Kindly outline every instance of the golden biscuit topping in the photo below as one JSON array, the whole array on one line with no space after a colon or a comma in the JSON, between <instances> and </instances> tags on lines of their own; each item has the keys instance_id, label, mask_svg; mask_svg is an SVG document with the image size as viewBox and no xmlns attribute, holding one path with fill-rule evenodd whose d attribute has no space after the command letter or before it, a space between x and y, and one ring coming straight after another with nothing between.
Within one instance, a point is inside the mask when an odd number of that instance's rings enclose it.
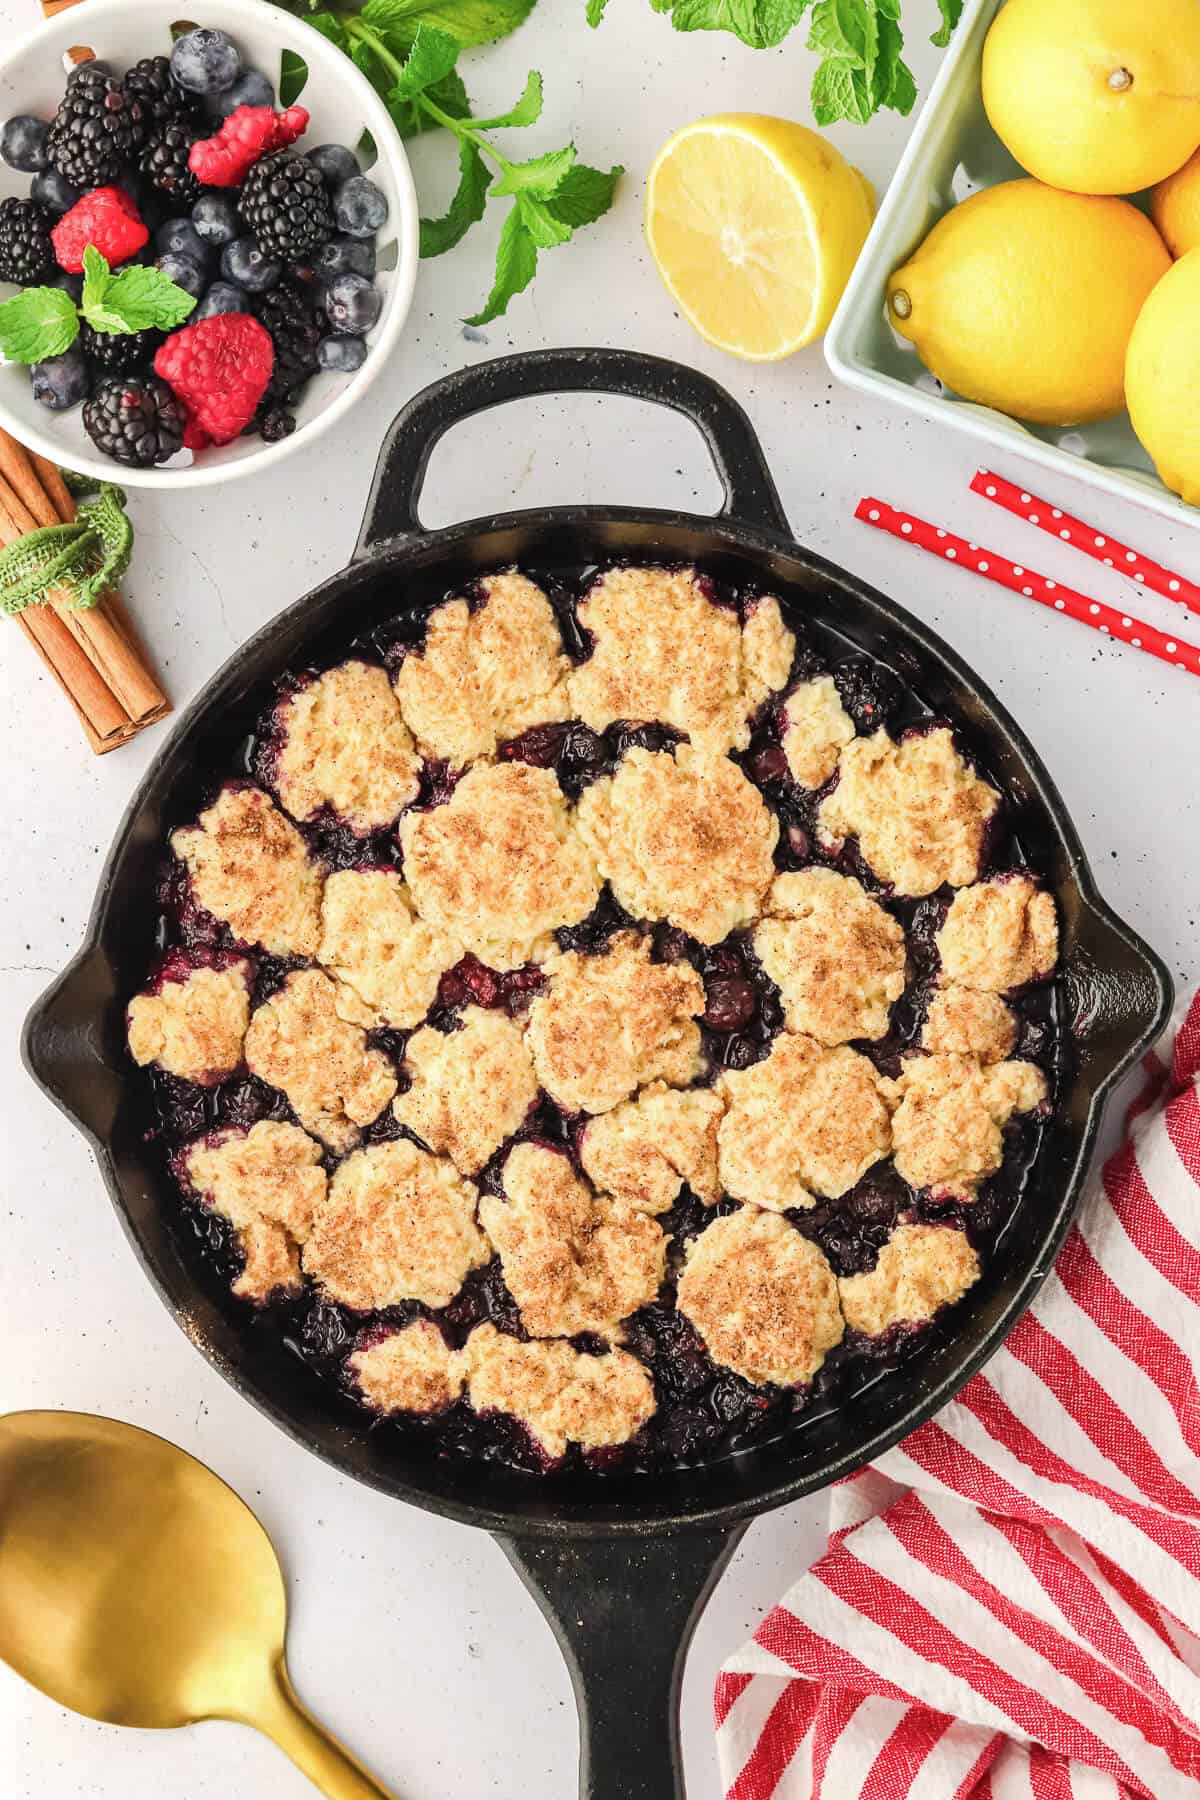
<instances>
[{"instance_id":1,"label":"golden biscuit topping","mask_svg":"<svg viewBox=\"0 0 1200 1800\"><path fill-rule=\"evenodd\" d=\"M435 1000L441 976L461 958L462 948L458 941L418 917L402 877L389 870L345 870L332 873L325 883L321 911L321 940L317 954L319 962L362 1002L363 1017L349 995L339 994L339 1011L358 1022L409 1029L421 1022Z\"/></svg>"},{"instance_id":2,"label":"golden biscuit topping","mask_svg":"<svg viewBox=\"0 0 1200 1800\"><path fill-rule=\"evenodd\" d=\"M678 1307L698 1331L714 1360L754 1383L794 1386L810 1381L844 1333L836 1280L821 1250L778 1215L747 1207L713 1222L690 1244L678 1291Z\"/></svg>"},{"instance_id":3,"label":"golden biscuit topping","mask_svg":"<svg viewBox=\"0 0 1200 1800\"><path fill-rule=\"evenodd\" d=\"M501 1144L519 1128L538 1096L538 1082L521 1029L505 1012L469 1006L462 1011L460 1029L444 1033L425 1026L408 1041L404 1064L413 1084L392 1103L395 1116L434 1150L447 1155L464 1174L475 1174Z\"/></svg>"},{"instance_id":4,"label":"golden biscuit topping","mask_svg":"<svg viewBox=\"0 0 1200 1800\"><path fill-rule=\"evenodd\" d=\"M938 1054L911 1057L898 1081L881 1083L884 1093L897 1108L892 1119L895 1165L902 1178L915 1188L927 1189L936 1197L973 1201L980 1183L1000 1168L1003 1158L1002 1129L1015 1114L1032 1111L1045 1102L1048 1092L1045 1077L1033 1063L1010 1060L985 1068L973 1059L956 1055Z\"/></svg>"},{"instance_id":5,"label":"golden biscuit topping","mask_svg":"<svg viewBox=\"0 0 1200 1800\"><path fill-rule=\"evenodd\" d=\"M302 1124L332 1148L344 1152L359 1140L359 1128L375 1121L395 1092L396 1076L386 1056L368 1047L364 1029L338 1015L336 986L322 971L310 969L291 973L281 990L254 1012L246 1038L246 1059L251 1071L286 1094Z\"/></svg>"},{"instance_id":6,"label":"golden biscuit topping","mask_svg":"<svg viewBox=\"0 0 1200 1800\"><path fill-rule=\"evenodd\" d=\"M829 1050L809 1037L784 1033L776 1039L767 1058L743 1071L726 1071L720 1082L729 1106L718 1132L720 1178L724 1189L736 1198L773 1211L812 1207L815 1196L838 1198L891 1149L889 1117L875 1069L865 1057L843 1045Z\"/></svg>"},{"instance_id":7,"label":"golden biscuit topping","mask_svg":"<svg viewBox=\"0 0 1200 1800\"><path fill-rule=\"evenodd\" d=\"M511 970L531 960L544 961L554 948L552 931L584 919L599 898L600 884L592 856L552 771L517 762L476 766L463 777L446 804L405 816L400 827L406 878L416 909L429 924L458 939L492 969Z\"/></svg>"},{"instance_id":8,"label":"golden biscuit topping","mask_svg":"<svg viewBox=\"0 0 1200 1800\"><path fill-rule=\"evenodd\" d=\"M573 952L552 955L545 964L548 988L534 999L528 1013L527 1039L541 1085L562 1106L595 1114L610 1109L645 1084L657 1080L685 1087L703 1071L700 1031L695 1019L705 1008L704 984L689 963L652 963L650 940L630 931L615 933L602 953L587 956Z\"/></svg>"},{"instance_id":9,"label":"golden biscuit topping","mask_svg":"<svg viewBox=\"0 0 1200 1800\"><path fill-rule=\"evenodd\" d=\"M414 1299L434 1308L448 1306L472 1269L489 1261L491 1247L475 1222L477 1193L448 1160L433 1156L404 1138L354 1151L334 1172L325 1201L315 1211L312 1230L302 1252L304 1270L330 1298L356 1310L371 1311Z\"/></svg>"},{"instance_id":10,"label":"golden biscuit topping","mask_svg":"<svg viewBox=\"0 0 1200 1800\"><path fill-rule=\"evenodd\" d=\"M655 1222L623 1202L597 1199L575 1174L566 1155L536 1144L525 1143L515 1146L503 1166L504 1198L485 1194L480 1203L480 1219L500 1255L507 1285L518 1305L525 1328L534 1337L570 1337L586 1331L615 1337L620 1321L656 1296L664 1276L667 1240Z\"/></svg>"},{"instance_id":11,"label":"golden biscuit topping","mask_svg":"<svg viewBox=\"0 0 1200 1800\"><path fill-rule=\"evenodd\" d=\"M980 1277L979 1259L963 1230L925 1224L901 1224L880 1252L875 1268L861 1275L839 1278L837 1286L847 1327L876 1337L898 1323L924 1323L933 1317L942 1307L956 1302Z\"/></svg>"},{"instance_id":12,"label":"golden biscuit topping","mask_svg":"<svg viewBox=\"0 0 1200 1800\"><path fill-rule=\"evenodd\" d=\"M788 698L784 706L785 726L782 745L793 780L807 789L818 789L830 779L838 765L841 750L856 737L854 723L843 707L834 679L826 674L800 684Z\"/></svg>"},{"instance_id":13,"label":"golden biscuit topping","mask_svg":"<svg viewBox=\"0 0 1200 1800\"><path fill-rule=\"evenodd\" d=\"M333 668L281 702L277 715L281 740L274 783L283 806L297 819L309 819L328 805L360 835L388 826L419 794L420 764L385 670L354 659Z\"/></svg>"},{"instance_id":14,"label":"golden biscuit topping","mask_svg":"<svg viewBox=\"0 0 1200 1800\"><path fill-rule=\"evenodd\" d=\"M964 987L950 986L936 991L932 997L920 1040L922 1048L933 1052L972 1057L985 1064L1001 1062L1011 1055L1017 1041L1017 1020L1008 1005L997 995Z\"/></svg>"},{"instance_id":15,"label":"golden biscuit topping","mask_svg":"<svg viewBox=\"0 0 1200 1800\"><path fill-rule=\"evenodd\" d=\"M384 1415L400 1413L433 1414L445 1410L460 1396L466 1379L461 1357L450 1350L436 1325L429 1320L419 1319L351 1353L347 1360L363 1400Z\"/></svg>"},{"instance_id":16,"label":"golden biscuit topping","mask_svg":"<svg viewBox=\"0 0 1200 1800\"><path fill-rule=\"evenodd\" d=\"M1058 960L1058 926L1054 899L1025 875L1011 874L962 889L954 898L936 940L941 959L941 981L999 994L1043 978L1053 970Z\"/></svg>"},{"instance_id":17,"label":"golden biscuit topping","mask_svg":"<svg viewBox=\"0 0 1200 1800\"><path fill-rule=\"evenodd\" d=\"M579 825L619 903L635 917L667 920L709 945L719 942L731 931L755 920L774 873L773 853L780 827L759 793L732 761L680 745L673 755L634 748L626 754L613 777L602 779L585 790L578 808Z\"/></svg>"},{"instance_id":18,"label":"golden biscuit topping","mask_svg":"<svg viewBox=\"0 0 1200 1800\"><path fill-rule=\"evenodd\" d=\"M405 722L425 754L461 767L478 757L493 755L500 743L537 724L565 720L569 715L566 676L569 668L552 607L540 588L514 571L483 578L484 604L473 612L464 600L454 600L437 608L430 616L425 647L406 656L396 679L396 691Z\"/></svg>"},{"instance_id":19,"label":"golden biscuit topping","mask_svg":"<svg viewBox=\"0 0 1200 1800\"><path fill-rule=\"evenodd\" d=\"M822 803L819 812L820 839L827 848L838 848L847 836L856 836L863 855L873 872L902 896L925 897L945 883L959 888L977 879L988 825L1000 803L999 793L972 771L957 751L951 731L945 726L895 742L882 728L869 738L857 738L841 752L838 784Z\"/></svg>"},{"instance_id":20,"label":"golden biscuit topping","mask_svg":"<svg viewBox=\"0 0 1200 1800\"><path fill-rule=\"evenodd\" d=\"M656 1082L642 1091L636 1098L589 1122L580 1141L580 1157L586 1173L598 1188L646 1213L657 1214L670 1209L685 1182L704 1203L713 1204L721 1197L716 1155L718 1126L725 1110L723 1098L712 1089L675 1090Z\"/></svg>"},{"instance_id":21,"label":"golden biscuit topping","mask_svg":"<svg viewBox=\"0 0 1200 1800\"><path fill-rule=\"evenodd\" d=\"M249 1018L251 964L239 960L223 968L196 967L181 980L163 979L157 991L136 995L127 1009L127 1033L130 1052L140 1067L153 1063L173 1075L207 1087L219 1082L240 1066Z\"/></svg>"},{"instance_id":22,"label":"golden biscuit topping","mask_svg":"<svg viewBox=\"0 0 1200 1800\"><path fill-rule=\"evenodd\" d=\"M294 1290L301 1287L298 1248L309 1236L314 1209L323 1201L328 1186L319 1145L297 1126L263 1119L246 1131L232 1129L190 1146L183 1159L189 1182L210 1208L224 1216L235 1228L245 1259L245 1269L232 1286L234 1293L263 1302L277 1289Z\"/></svg>"},{"instance_id":23,"label":"golden biscuit topping","mask_svg":"<svg viewBox=\"0 0 1200 1800\"><path fill-rule=\"evenodd\" d=\"M735 612L710 601L694 569L617 567L601 573L578 608L579 623L593 637L592 655L569 675L571 710L598 732L619 720L658 721L687 734L693 743L717 755L749 743L749 718L770 692L786 684L795 646L774 599L758 601L744 632Z\"/></svg>"},{"instance_id":24,"label":"golden biscuit topping","mask_svg":"<svg viewBox=\"0 0 1200 1800\"><path fill-rule=\"evenodd\" d=\"M230 926L239 942L261 946L272 955L315 955L321 933L319 916L323 870L309 859L303 837L260 789L248 786L225 786L213 805L201 814L195 826L175 831L170 847L188 868L192 890L199 905Z\"/></svg>"},{"instance_id":25,"label":"golden biscuit topping","mask_svg":"<svg viewBox=\"0 0 1200 1800\"><path fill-rule=\"evenodd\" d=\"M821 867L777 875L765 904L769 916L754 929L753 947L767 974L780 986L788 1028L831 1046L853 1039L879 1039L888 1032L891 1005L905 990L906 948L903 927L854 879Z\"/></svg>"},{"instance_id":26,"label":"golden biscuit topping","mask_svg":"<svg viewBox=\"0 0 1200 1800\"><path fill-rule=\"evenodd\" d=\"M519 1420L551 1461L561 1458L572 1442L587 1450L627 1443L656 1412L654 1388L647 1370L630 1354L615 1348L603 1356L584 1355L565 1343L523 1343L483 1323L472 1332L461 1355L472 1409L479 1413L499 1411Z\"/></svg>"}]
</instances>

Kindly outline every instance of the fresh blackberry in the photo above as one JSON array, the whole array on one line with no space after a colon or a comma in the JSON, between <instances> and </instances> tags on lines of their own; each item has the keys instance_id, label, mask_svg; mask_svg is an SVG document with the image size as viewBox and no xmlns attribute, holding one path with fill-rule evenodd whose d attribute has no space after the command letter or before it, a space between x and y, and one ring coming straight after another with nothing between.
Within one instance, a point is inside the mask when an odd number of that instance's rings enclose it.
<instances>
[{"instance_id":1,"label":"fresh blackberry","mask_svg":"<svg viewBox=\"0 0 1200 1800\"><path fill-rule=\"evenodd\" d=\"M139 170L157 191L169 197L173 203L190 208L199 197L201 184L189 166L189 155L193 144L204 130L181 115L151 129L139 160Z\"/></svg>"},{"instance_id":2,"label":"fresh blackberry","mask_svg":"<svg viewBox=\"0 0 1200 1800\"><path fill-rule=\"evenodd\" d=\"M169 58L160 55L142 59L126 72L121 85L127 98L137 100L142 105L148 134L172 121L193 115L197 107L196 97L186 92L174 78Z\"/></svg>"},{"instance_id":3,"label":"fresh blackberry","mask_svg":"<svg viewBox=\"0 0 1200 1800\"><path fill-rule=\"evenodd\" d=\"M334 226L328 197L320 172L304 158L278 152L263 158L251 168L243 186L238 207L257 244L266 254L293 261L304 257L329 237Z\"/></svg>"},{"instance_id":4,"label":"fresh blackberry","mask_svg":"<svg viewBox=\"0 0 1200 1800\"><path fill-rule=\"evenodd\" d=\"M297 422L293 413L280 405L258 410L254 423L255 428L265 443L271 444L280 442L295 431Z\"/></svg>"},{"instance_id":5,"label":"fresh blackberry","mask_svg":"<svg viewBox=\"0 0 1200 1800\"><path fill-rule=\"evenodd\" d=\"M102 63L89 62L77 66L68 77L66 91L49 129L48 146L50 161L68 183L82 191L117 182L125 164L136 162L147 136L147 118L142 101L134 94L126 95L121 84Z\"/></svg>"},{"instance_id":6,"label":"fresh blackberry","mask_svg":"<svg viewBox=\"0 0 1200 1800\"><path fill-rule=\"evenodd\" d=\"M273 403L293 404L318 366L318 347L329 329L324 317L296 288L284 284L255 299L251 310L270 333L275 349L274 368L263 397L262 411L270 408Z\"/></svg>"},{"instance_id":7,"label":"fresh blackberry","mask_svg":"<svg viewBox=\"0 0 1200 1800\"><path fill-rule=\"evenodd\" d=\"M83 422L88 435L102 453L127 466L147 468L167 460L182 447L186 421L185 409L167 384L158 377L113 376L100 383L83 409Z\"/></svg>"},{"instance_id":8,"label":"fresh blackberry","mask_svg":"<svg viewBox=\"0 0 1200 1800\"><path fill-rule=\"evenodd\" d=\"M34 285L53 273L58 267L50 234L55 222L53 213L31 200L10 197L0 202L0 279L22 285Z\"/></svg>"},{"instance_id":9,"label":"fresh blackberry","mask_svg":"<svg viewBox=\"0 0 1200 1800\"><path fill-rule=\"evenodd\" d=\"M128 333L98 332L85 321L81 321L78 341L83 354L92 365L108 374L123 374L148 369L157 348L164 340L164 332L150 328Z\"/></svg>"}]
</instances>

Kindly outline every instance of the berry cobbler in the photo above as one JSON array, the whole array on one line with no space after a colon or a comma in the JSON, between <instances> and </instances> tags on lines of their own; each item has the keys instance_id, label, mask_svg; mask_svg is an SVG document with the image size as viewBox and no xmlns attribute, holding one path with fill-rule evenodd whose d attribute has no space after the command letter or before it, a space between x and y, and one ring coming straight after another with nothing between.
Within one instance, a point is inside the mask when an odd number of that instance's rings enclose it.
<instances>
[{"instance_id":1,"label":"berry cobbler","mask_svg":"<svg viewBox=\"0 0 1200 1800\"><path fill-rule=\"evenodd\" d=\"M985 1272L1022 1196L1069 1051L1059 1015L1057 906L1024 854L1004 792L975 761L955 721L935 715L883 664L818 643L773 595L727 587L694 568L619 565L577 581L501 569L281 680L238 763L220 771L166 846L158 959L128 1007L128 1050L149 1085L177 1235L212 1290L307 1363L346 1417L430 1453L529 1470L649 1470L724 1454L820 1416L920 1349Z\"/></svg>"}]
</instances>

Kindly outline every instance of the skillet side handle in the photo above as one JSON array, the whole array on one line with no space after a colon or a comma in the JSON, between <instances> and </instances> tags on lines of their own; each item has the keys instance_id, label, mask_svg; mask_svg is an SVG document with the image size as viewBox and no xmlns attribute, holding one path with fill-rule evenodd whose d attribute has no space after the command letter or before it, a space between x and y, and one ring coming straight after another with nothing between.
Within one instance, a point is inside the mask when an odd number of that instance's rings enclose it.
<instances>
[{"instance_id":1,"label":"skillet side handle","mask_svg":"<svg viewBox=\"0 0 1200 1800\"><path fill-rule=\"evenodd\" d=\"M684 1794L680 1743L679 1706L684 1658L698 1618L743 1533L739 1527L729 1532L679 1534L635 1539L541 1540L500 1537L498 1541L549 1621L569 1667L580 1711L580 1800L681 1800Z\"/></svg>"},{"instance_id":2,"label":"skillet side handle","mask_svg":"<svg viewBox=\"0 0 1200 1800\"><path fill-rule=\"evenodd\" d=\"M688 418L702 434L725 490L720 515L787 535L789 524L755 430L746 412L723 387L699 371L660 357L613 348L546 349L495 359L452 372L421 391L398 414L385 439L353 559L361 560L379 543L422 534L419 503L430 458L438 442L452 426L493 407L530 396L572 393L593 393L633 398L670 408Z\"/></svg>"},{"instance_id":3,"label":"skillet side handle","mask_svg":"<svg viewBox=\"0 0 1200 1800\"><path fill-rule=\"evenodd\" d=\"M99 945L86 946L34 1004L24 1024L21 1043L22 1058L33 1079L85 1132L102 1143L107 1139L122 1098L122 1077L116 1072L104 1041L116 1000L116 984L110 961Z\"/></svg>"}]
</instances>

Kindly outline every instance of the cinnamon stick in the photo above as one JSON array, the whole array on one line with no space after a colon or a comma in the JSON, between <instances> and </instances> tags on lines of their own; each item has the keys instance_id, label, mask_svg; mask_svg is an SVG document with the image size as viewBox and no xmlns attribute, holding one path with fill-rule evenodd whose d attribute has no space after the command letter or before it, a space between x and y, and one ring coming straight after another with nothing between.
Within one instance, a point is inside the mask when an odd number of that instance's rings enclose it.
<instances>
[{"instance_id":1,"label":"cinnamon stick","mask_svg":"<svg viewBox=\"0 0 1200 1800\"><path fill-rule=\"evenodd\" d=\"M149 723L170 711L167 699L147 667L137 644L114 620L103 601L92 610L72 607L69 596L54 594L50 602L133 724ZM58 503L50 497L28 452L6 431L0 427L0 503L27 531L68 521L75 516L74 503L59 475L56 487Z\"/></svg>"}]
</instances>

